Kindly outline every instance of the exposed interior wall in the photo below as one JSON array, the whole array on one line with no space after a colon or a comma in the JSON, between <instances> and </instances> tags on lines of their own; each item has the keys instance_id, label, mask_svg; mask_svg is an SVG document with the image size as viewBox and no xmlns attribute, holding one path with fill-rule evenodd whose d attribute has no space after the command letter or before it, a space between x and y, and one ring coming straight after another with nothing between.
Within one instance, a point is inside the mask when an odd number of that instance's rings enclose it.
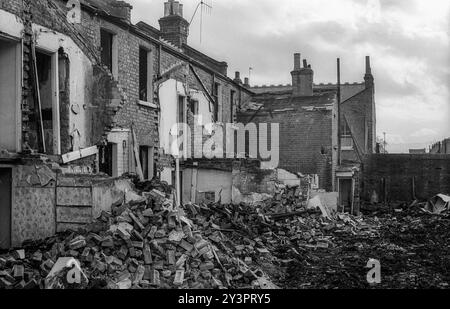
<instances>
[{"instance_id":1,"label":"exposed interior wall","mask_svg":"<svg viewBox=\"0 0 450 309\"><path fill-rule=\"evenodd\" d=\"M284 184L290 186L300 186L301 182L300 177L299 177L295 174L294 174L282 169L277 169L277 179Z\"/></svg>"},{"instance_id":2,"label":"exposed interior wall","mask_svg":"<svg viewBox=\"0 0 450 309\"><path fill-rule=\"evenodd\" d=\"M24 241L28 239L44 239L53 235L56 230L55 221L56 223L55 213L56 189L56 174L47 165L25 165L21 166L17 166L13 168L13 199L11 216L12 220L11 232L12 246L18 246Z\"/></svg>"},{"instance_id":3,"label":"exposed interior wall","mask_svg":"<svg viewBox=\"0 0 450 309\"><path fill-rule=\"evenodd\" d=\"M160 117L160 146L163 151L167 154L171 153L171 138L170 131L173 126L177 123L178 103L178 96L181 95L185 97L186 93L182 83L177 81L172 78L161 85L159 89L159 99L161 108Z\"/></svg>"},{"instance_id":4,"label":"exposed interior wall","mask_svg":"<svg viewBox=\"0 0 450 309\"><path fill-rule=\"evenodd\" d=\"M227 204L232 202L232 173L229 171L209 170L203 169L185 169L183 172L183 186L182 193L184 202L192 201L193 190L195 190L195 203L200 203L205 202L208 193L214 193L215 202L222 201L220 202Z\"/></svg>"},{"instance_id":5,"label":"exposed interior wall","mask_svg":"<svg viewBox=\"0 0 450 309\"><path fill-rule=\"evenodd\" d=\"M362 193L361 198L366 201L370 201L374 194L377 196L379 201L411 201L416 199L426 200L437 194L450 194L450 155L425 154L423 155L376 154L364 156L364 161L362 175Z\"/></svg>"},{"instance_id":6,"label":"exposed interior wall","mask_svg":"<svg viewBox=\"0 0 450 309\"><path fill-rule=\"evenodd\" d=\"M69 136L70 140L62 140L66 149L73 151L89 147L98 141L91 140L92 132L91 122L93 121L91 113L93 106L93 89L94 85L93 74L93 64L73 40L68 36L54 31L39 25L33 25L33 30L37 35L36 42L37 46L48 55L58 58L58 52L61 48L70 61L69 70L69 100L63 103L69 104L69 119L67 136ZM57 79L55 82L59 90L59 75L55 74ZM43 103L51 100L42 100ZM52 70L57 70L54 66ZM59 95L56 99L59 101ZM53 115L59 115L59 112ZM55 61L52 65L55 66Z\"/></svg>"},{"instance_id":7,"label":"exposed interior wall","mask_svg":"<svg viewBox=\"0 0 450 309\"><path fill-rule=\"evenodd\" d=\"M336 115L335 108L335 95L330 93L328 103L333 103L325 105L320 103L326 98L316 97L311 97L311 99L300 102L290 102L290 100L260 99L264 105L264 109L259 112L253 110L238 114L238 122L247 123L250 118L252 122L258 125L261 123L267 123L270 128L270 123L275 123L279 124L279 163L278 168L284 169L292 173L313 174L319 175L320 184L320 188L329 191L333 191L333 170L336 165L336 151L334 147L337 142L337 128L334 115Z\"/></svg>"},{"instance_id":8,"label":"exposed interior wall","mask_svg":"<svg viewBox=\"0 0 450 309\"><path fill-rule=\"evenodd\" d=\"M233 165L232 178L232 197L233 203L239 203L242 201L249 201L249 202L272 195L276 194L276 184L278 181L278 171L274 169L265 170L260 168L260 161L250 161L242 160L240 161L235 161Z\"/></svg>"}]
</instances>

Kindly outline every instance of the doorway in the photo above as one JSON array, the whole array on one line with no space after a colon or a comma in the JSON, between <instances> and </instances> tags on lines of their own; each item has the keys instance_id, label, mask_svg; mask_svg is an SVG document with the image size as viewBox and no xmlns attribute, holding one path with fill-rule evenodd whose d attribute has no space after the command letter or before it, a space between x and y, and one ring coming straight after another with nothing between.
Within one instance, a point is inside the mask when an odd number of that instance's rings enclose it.
<instances>
[{"instance_id":1,"label":"doorway","mask_svg":"<svg viewBox=\"0 0 450 309\"><path fill-rule=\"evenodd\" d=\"M352 187L353 183L351 178L340 178L339 181L339 204L340 208L339 211L346 212L351 212L352 208L353 196L353 192Z\"/></svg>"},{"instance_id":2,"label":"doorway","mask_svg":"<svg viewBox=\"0 0 450 309\"><path fill-rule=\"evenodd\" d=\"M99 158L100 156L99 168L100 172L102 172L112 177L114 176L113 173L113 160L114 160L113 156L114 148L114 144L112 143L108 143L107 145L99 147Z\"/></svg>"},{"instance_id":3,"label":"doorway","mask_svg":"<svg viewBox=\"0 0 450 309\"><path fill-rule=\"evenodd\" d=\"M12 198L12 170L9 168L0 168L0 249L6 249L10 248L11 244L11 220Z\"/></svg>"}]
</instances>

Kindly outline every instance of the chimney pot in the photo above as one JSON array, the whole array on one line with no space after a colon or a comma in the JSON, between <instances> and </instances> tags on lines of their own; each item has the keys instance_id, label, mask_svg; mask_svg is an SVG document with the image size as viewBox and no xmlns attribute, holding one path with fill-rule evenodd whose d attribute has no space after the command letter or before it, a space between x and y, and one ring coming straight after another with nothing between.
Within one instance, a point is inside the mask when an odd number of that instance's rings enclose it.
<instances>
[{"instance_id":1,"label":"chimney pot","mask_svg":"<svg viewBox=\"0 0 450 309\"><path fill-rule=\"evenodd\" d=\"M305 58L303 61L303 67L306 68L308 67L307 62L307 61Z\"/></svg>"}]
</instances>

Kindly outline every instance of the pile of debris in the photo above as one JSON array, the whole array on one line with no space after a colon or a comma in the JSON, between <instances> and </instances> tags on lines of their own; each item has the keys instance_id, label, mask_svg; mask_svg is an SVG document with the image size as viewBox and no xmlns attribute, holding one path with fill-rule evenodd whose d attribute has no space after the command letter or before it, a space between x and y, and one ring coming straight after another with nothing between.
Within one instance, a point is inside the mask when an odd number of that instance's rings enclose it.
<instances>
[{"instance_id":1,"label":"pile of debris","mask_svg":"<svg viewBox=\"0 0 450 309\"><path fill-rule=\"evenodd\" d=\"M208 229L204 221L191 221L182 209L175 208L170 194L153 189L141 196L131 192L127 194L127 203L121 202L112 206L112 213L103 212L101 216L96 222L77 232L68 232L40 241L25 242L22 249L0 256L0 287L7 288L106 288L110 289L153 288L275 288L256 265L249 265L236 254L234 246L219 230ZM141 186L146 190L150 189L150 184ZM224 246L225 241L229 246Z\"/></svg>"}]
</instances>

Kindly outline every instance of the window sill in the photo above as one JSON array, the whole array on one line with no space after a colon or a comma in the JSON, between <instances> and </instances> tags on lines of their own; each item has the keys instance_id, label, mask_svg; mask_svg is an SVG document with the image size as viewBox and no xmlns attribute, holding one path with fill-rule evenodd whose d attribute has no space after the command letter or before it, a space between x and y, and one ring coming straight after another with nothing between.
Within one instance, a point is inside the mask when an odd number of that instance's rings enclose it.
<instances>
[{"instance_id":1,"label":"window sill","mask_svg":"<svg viewBox=\"0 0 450 309\"><path fill-rule=\"evenodd\" d=\"M352 147L344 147L346 146L342 147L342 150L345 151L352 151L355 149Z\"/></svg>"},{"instance_id":2,"label":"window sill","mask_svg":"<svg viewBox=\"0 0 450 309\"><path fill-rule=\"evenodd\" d=\"M154 103L138 100L138 104L142 106L144 106L156 109L159 107Z\"/></svg>"}]
</instances>

